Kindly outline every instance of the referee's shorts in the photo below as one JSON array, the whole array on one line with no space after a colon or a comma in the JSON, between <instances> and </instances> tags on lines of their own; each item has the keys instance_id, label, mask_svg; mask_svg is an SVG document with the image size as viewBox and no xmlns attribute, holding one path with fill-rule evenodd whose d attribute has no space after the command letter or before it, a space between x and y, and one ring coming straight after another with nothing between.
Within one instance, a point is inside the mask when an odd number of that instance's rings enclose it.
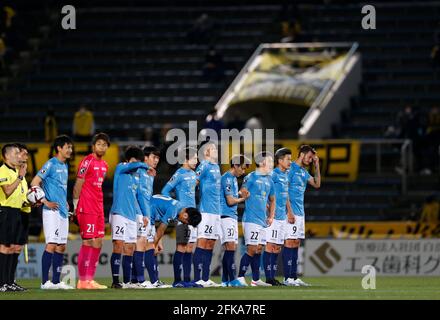
<instances>
[{"instance_id":1,"label":"referee's shorts","mask_svg":"<svg viewBox=\"0 0 440 320\"><path fill-rule=\"evenodd\" d=\"M20 209L0 206L0 244L8 246L11 245L22 245L26 244L28 239L29 221L29 213L22 213Z\"/></svg>"}]
</instances>

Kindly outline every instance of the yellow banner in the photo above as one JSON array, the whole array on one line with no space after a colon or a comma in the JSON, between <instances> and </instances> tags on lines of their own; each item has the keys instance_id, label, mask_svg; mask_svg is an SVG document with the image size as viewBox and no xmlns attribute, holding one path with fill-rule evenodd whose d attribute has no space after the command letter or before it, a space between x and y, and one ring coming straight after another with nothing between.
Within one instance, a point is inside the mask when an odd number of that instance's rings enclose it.
<instances>
[{"instance_id":1,"label":"yellow banner","mask_svg":"<svg viewBox=\"0 0 440 320\"><path fill-rule=\"evenodd\" d=\"M29 151L27 180L30 181L37 173L41 169L45 162L49 160L52 156L51 151L51 145L44 143L31 143L26 145ZM76 177L78 167L82 159L87 155L91 153L91 146L86 143L74 143L74 152L68 163L69 167L69 179L75 179ZM106 178L113 178L114 170L119 161L119 150L117 145L112 144L106 153L104 160L108 163L109 169Z\"/></svg>"},{"instance_id":2,"label":"yellow banner","mask_svg":"<svg viewBox=\"0 0 440 320\"><path fill-rule=\"evenodd\" d=\"M291 140L276 140L274 146L274 151L280 148L285 147L291 149L292 153L292 159L295 160L298 155L298 147L303 144L308 144L315 148L320 159L320 166L322 179L328 181L342 181L351 182L357 179L358 173L360 150L360 142L353 140L311 140L307 141ZM252 144L242 144L239 151L231 142L227 148L223 142L221 152L230 152L224 157L229 159L232 155L240 152L245 154L250 158L249 154L256 154L263 150L256 150ZM224 164L222 167L222 172L227 171L231 166ZM255 171L255 163L253 162L247 172ZM313 173L313 167L310 172Z\"/></svg>"},{"instance_id":3,"label":"yellow banner","mask_svg":"<svg viewBox=\"0 0 440 320\"><path fill-rule=\"evenodd\" d=\"M440 224L430 224L411 221L388 221L386 222L306 222L306 238L323 238L346 239L407 239L430 238L440 238Z\"/></svg>"}]
</instances>

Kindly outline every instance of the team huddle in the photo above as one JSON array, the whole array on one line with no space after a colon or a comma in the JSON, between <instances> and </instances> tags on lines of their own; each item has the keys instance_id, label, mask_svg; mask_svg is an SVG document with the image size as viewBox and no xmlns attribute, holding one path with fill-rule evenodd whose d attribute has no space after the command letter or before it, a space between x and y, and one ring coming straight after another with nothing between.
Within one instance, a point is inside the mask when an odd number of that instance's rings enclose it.
<instances>
[{"instance_id":1,"label":"team huddle","mask_svg":"<svg viewBox=\"0 0 440 320\"><path fill-rule=\"evenodd\" d=\"M126 148L123 161L115 167L113 185L113 200L109 217L112 232L113 250L111 261L112 289L146 289L176 287L237 287L248 286L245 277L250 265L252 273L251 286L307 286L297 275L298 246L305 236L304 207L304 194L307 184L319 189L321 183L319 161L315 150L307 145L300 146L297 160L292 161L292 151L286 148L278 149L275 154L263 151L255 156L256 170L246 175L240 188L236 179L244 175L251 161L243 155L234 155L230 161L230 169L222 175L219 167L217 145L213 142L208 141L201 144L199 150L189 147L184 149L180 167L169 180L159 194L153 195L153 185L161 153L156 147L148 146L143 149L133 146ZM44 190L45 196L41 203L43 207L43 225L46 247L42 257L42 278L41 289L74 289L60 280L60 276L67 239L70 219L74 219L79 227L82 243L78 257L78 281L76 289L104 289L108 287L94 280L105 228L102 185L109 167L103 158L110 144L109 136L101 132L92 139L92 153L83 159L79 166L73 192L73 208L69 208L67 200L68 160L72 155L73 143L69 136L58 136L54 142L55 156L45 163L31 183L31 187L39 186ZM174 280L172 286L160 281L157 257L163 250L162 238L169 223L176 223L176 248L173 258ZM222 284L210 280L210 270L214 246L219 239L224 248L222 263ZM246 252L242 255L237 273L235 258L238 242L238 206L241 202L245 204L242 222ZM281 283L275 277L278 266L278 255L282 252L284 279ZM265 281L260 279L261 259L264 267ZM314 165L314 177L306 169L310 164ZM196 191L198 187L200 202L196 205ZM119 277L122 265L122 283ZM52 268L52 280L48 278ZM146 268L149 280L145 276Z\"/></svg>"}]
</instances>

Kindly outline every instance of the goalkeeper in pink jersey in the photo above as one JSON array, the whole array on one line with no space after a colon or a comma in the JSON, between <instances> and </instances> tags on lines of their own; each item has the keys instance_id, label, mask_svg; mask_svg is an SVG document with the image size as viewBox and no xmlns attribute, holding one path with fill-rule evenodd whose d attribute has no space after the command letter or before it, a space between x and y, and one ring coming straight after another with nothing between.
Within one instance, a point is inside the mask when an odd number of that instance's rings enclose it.
<instances>
[{"instance_id":1,"label":"goalkeeper in pink jersey","mask_svg":"<svg viewBox=\"0 0 440 320\"><path fill-rule=\"evenodd\" d=\"M102 185L108 170L108 164L102 159L110 145L110 141L108 135L104 133L98 133L93 137L92 144L92 153L84 158L81 162L78 171L73 193L73 200L81 236L83 241L78 258L78 268L80 280L78 282L77 289L107 289L107 287L96 282L94 278L102 245L102 240L105 233L104 211Z\"/></svg>"}]
</instances>

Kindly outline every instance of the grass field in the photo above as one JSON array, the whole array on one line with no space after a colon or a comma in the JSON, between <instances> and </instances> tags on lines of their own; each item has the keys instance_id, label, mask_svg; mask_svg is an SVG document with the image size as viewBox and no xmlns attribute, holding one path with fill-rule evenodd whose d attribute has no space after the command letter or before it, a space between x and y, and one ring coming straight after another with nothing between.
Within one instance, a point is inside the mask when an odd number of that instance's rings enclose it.
<instances>
[{"instance_id":1,"label":"grass field","mask_svg":"<svg viewBox=\"0 0 440 320\"><path fill-rule=\"evenodd\" d=\"M81 291L77 290L65 291L44 291L39 288L39 280L24 280L18 282L30 290L23 293L0 293L0 300L13 300L17 299L32 300L46 299L75 300L156 300L254 300L258 299L295 300L306 300L311 299L330 300L370 300L400 299L411 300L440 300L440 277L377 277L375 290L364 290L361 286L361 278L323 277L321 278L311 278L303 279L313 285L309 287L256 287L238 288L203 288L185 289L181 288L138 290L119 290L111 289L100 291ZM104 284L109 284L111 279L97 279ZM171 279L164 279L166 283L171 283ZM217 283L220 279L213 278Z\"/></svg>"}]
</instances>

